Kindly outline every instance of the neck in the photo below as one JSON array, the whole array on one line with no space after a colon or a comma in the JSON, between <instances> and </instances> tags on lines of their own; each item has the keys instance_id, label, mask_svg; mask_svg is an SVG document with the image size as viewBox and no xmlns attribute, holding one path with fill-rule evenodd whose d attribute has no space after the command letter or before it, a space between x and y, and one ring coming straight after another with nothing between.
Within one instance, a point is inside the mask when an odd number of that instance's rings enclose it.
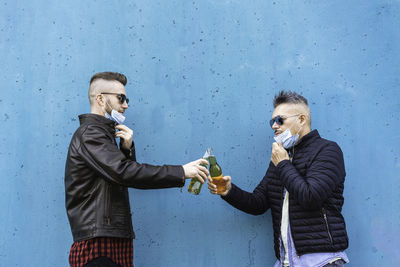
<instances>
[{"instance_id":1,"label":"neck","mask_svg":"<svg viewBox=\"0 0 400 267\"><path fill-rule=\"evenodd\" d=\"M310 127L306 127L303 131L299 132L299 139L300 139L304 136L311 132L311 131Z\"/></svg>"},{"instance_id":2,"label":"neck","mask_svg":"<svg viewBox=\"0 0 400 267\"><path fill-rule=\"evenodd\" d=\"M91 113L94 114L95 114L105 117L105 114L102 109L97 108L95 107L91 107Z\"/></svg>"}]
</instances>

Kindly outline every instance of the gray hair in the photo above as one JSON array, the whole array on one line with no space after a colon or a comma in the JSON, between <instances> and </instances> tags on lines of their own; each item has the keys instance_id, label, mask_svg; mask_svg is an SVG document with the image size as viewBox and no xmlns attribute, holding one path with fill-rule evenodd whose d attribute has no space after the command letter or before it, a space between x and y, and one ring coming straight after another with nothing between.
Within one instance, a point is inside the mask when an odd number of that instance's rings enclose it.
<instances>
[{"instance_id":1,"label":"gray hair","mask_svg":"<svg viewBox=\"0 0 400 267\"><path fill-rule=\"evenodd\" d=\"M306 98L299 94L295 92L291 91L285 91L281 90L274 98L273 103L273 105L275 109L278 105L287 103L290 104L303 104L307 106L308 106L308 102Z\"/></svg>"},{"instance_id":2,"label":"gray hair","mask_svg":"<svg viewBox=\"0 0 400 267\"><path fill-rule=\"evenodd\" d=\"M295 92L291 91L286 91L282 90L274 97L273 104L274 108L275 108L281 104L293 104L302 105L305 109L305 114L308 120L308 124L311 128L311 114L307 99L301 95Z\"/></svg>"}]
</instances>

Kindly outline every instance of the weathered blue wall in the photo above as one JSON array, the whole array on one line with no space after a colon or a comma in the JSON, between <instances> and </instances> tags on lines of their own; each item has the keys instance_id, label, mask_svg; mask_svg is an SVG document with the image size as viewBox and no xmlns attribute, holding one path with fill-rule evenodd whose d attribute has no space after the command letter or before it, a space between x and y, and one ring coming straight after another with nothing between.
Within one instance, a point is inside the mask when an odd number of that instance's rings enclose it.
<instances>
[{"instance_id":1,"label":"weathered blue wall","mask_svg":"<svg viewBox=\"0 0 400 267\"><path fill-rule=\"evenodd\" d=\"M400 115L400 64L399 1L293 1L186 0L164 1L99 1L0 0L0 122L0 166L1 170L0 191L0 266L67 266L67 257L72 240L64 206L63 174L67 148L72 134L78 125L77 114L89 112L87 97L88 80L93 73L106 70L124 72L130 80L127 89L132 102L127 112L127 125L135 130L138 161L156 164L168 163L182 164L200 157L207 146L212 146L225 173L244 189L253 190L265 172L270 156L272 132L267 123L272 113L272 97L280 89L291 89L303 93L310 101L313 125L324 137L337 141L344 151L347 170L344 213L347 223L350 240L348 254L352 262L347 266L400 266L400 226L400 136L398 127ZM189 195L185 189L182 193L177 189L143 191L132 189L130 193L137 238L135 242L135 266L273 266L271 213L256 217L239 212L205 190L197 197Z\"/></svg>"}]
</instances>

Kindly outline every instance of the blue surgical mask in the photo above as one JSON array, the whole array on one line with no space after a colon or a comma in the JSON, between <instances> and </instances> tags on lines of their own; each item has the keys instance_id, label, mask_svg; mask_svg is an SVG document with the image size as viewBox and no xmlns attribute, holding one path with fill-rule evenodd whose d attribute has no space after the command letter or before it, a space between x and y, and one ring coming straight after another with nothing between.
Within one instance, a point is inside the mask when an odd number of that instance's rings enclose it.
<instances>
[{"instance_id":1,"label":"blue surgical mask","mask_svg":"<svg viewBox=\"0 0 400 267\"><path fill-rule=\"evenodd\" d=\"M112 108L111 115L106 111L105 112L105 117L117 123L118 124L123 124L123 123L125 120L125 116L123 116L123 114L113 109ZM111 108L111 105L106 100L106 104L110 106Z\"/></svg>"},{"instance_id":2,"label":"blue surgical mask","mask_svg":"<svg viewBox=\"0 0 400 267\"><path fill-rule=\"evenodd\" d=\"M277 143L282 143L282 146L286 149L292 148L298 141L299 140L299 136L298 134L303 126L302 124L301 126L295 135L292 135L290 130L294 124L293 123L290 127L280 134L274 138Z\"/></svg>"},{"instance_id":3,"label":"blue surgical mask","mask_svg":"<svg viewBox=\"0 0 400 267\"><path fill-rule=\"evenodd\" d=\"M282 143L282 146L286 149L288 149L292 147L296 144L299 139L299 135L297 134L293 136L291 133L290 129L288 129L286 130L274 138L277 143Z\"/></svg>"},{"instance_id":4,"label":"blue surgical mask","mask_svg":"<svg viewBox=\"0 0 400 267\"><path fill-rule=\"evenodd\" d=\"M112 120L118 124L123 124L123 123L125 120L125 116L124 116L120 113L116 111L113 109L112 108L111 115L106 112L105 115L105 117L111 120Z\"/></svg>"}]
</instances>

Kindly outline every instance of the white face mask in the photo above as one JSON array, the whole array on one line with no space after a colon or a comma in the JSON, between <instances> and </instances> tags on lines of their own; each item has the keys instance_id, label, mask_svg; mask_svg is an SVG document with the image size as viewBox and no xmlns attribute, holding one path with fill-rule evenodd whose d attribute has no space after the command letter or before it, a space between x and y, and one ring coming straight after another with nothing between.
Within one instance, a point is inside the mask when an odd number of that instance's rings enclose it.
<instances>
[{"instance_id":1,"label":"white face mask","mask_svg":"<svg viewBox=\"0 0 400 267\"><path fill-rule=\"evenodd\" d=\"M105 117L111 120L112 120L118 124L123 124L123 123L125 120L125 116L124 116L120 113L113 109L112 108L111 115L106 112L105 115Z\"/></svg>"},{"instance_id":2,"label":"white face mask","mask_svg":"<svg viewBox=\"0 0 400 267\"><path fill-rule=\"evenodd\" d=\"M286 130L277 136L274 137L274 138L277 143L282 143L282 146L286 149L288 149L294 146L297 142L299 138L299 135L297 134L293 136L291 133L290 129L288 129Z\"/></svg>"},{"instance_id":3,"label":"white face mask","mask_svg":"<svg viewBox=\"0 0 400 267\"><path fill-rule=\"evenodd\" d=\"M113 109L112 108L111 115L105 110L105 117L117 123L118 124L123 124L123 123L125 120L125 116L123 116L123 114ZM107 99L105 103L111 107L111 105L109 105Z\"/></svg>"},{"instance_id":4,"label":"white face mask","mask_svg":"<svg viewBox=\"0 0 400 267\"><path fill-rule=\"evenodd\" d=\"M299 135L298 134L303 126L301 126L297 133L293 136L291 133L290 129L293 125L287 129L283 132L277 136L274 137L274 140L278 143L282 143L282 146L286 149L288 149L292 147L297 143L299 139Z\"/></svg>"}]
</instances>

